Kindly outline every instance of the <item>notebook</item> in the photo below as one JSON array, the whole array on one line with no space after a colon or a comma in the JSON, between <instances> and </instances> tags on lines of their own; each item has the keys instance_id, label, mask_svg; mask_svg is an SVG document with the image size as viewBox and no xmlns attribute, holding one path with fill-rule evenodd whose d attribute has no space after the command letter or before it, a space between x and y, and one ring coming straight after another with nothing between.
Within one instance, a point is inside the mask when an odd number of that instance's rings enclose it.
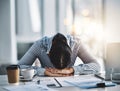
<instances>
[{"instance_id":1,"label":"notebook","mask_svg":"<svg viewBox=\"0 0 120 91\"><path fill-rule=\"evenodd\" d=\"M118 70L120 70L120 43L119 42L117 43L113 42L115 43L109 43L106 45L105 56L105 74L96 74L96 76L102 79L106 80L110 80L110 76L111 74L112 68L114 68Z\"/></svg>"}]
</instances>

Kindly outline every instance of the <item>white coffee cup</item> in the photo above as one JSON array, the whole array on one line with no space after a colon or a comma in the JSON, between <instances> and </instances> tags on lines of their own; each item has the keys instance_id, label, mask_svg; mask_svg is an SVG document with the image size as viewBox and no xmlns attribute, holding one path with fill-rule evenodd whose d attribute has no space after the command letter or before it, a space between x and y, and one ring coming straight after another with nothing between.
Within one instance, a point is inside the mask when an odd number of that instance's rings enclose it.
<instances>
[{"instance_id":1,"label":"white coffee cup","mask_svg":"<svg viewBox=\"0 0 120 91\"><path fill-rule=\"evenodd\" d=\"M22 75L24 79L28 79L31 80L33 78L34 74L34 69L28 68L26 69L21 69L21 75Z\"/></svg>"}]
</instances>

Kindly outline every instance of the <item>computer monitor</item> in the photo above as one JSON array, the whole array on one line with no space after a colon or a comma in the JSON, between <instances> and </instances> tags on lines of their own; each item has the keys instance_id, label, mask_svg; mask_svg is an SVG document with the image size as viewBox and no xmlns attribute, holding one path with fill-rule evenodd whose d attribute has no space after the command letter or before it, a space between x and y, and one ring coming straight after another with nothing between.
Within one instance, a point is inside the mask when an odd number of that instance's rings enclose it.
<instances>
[{"instance_id":1,"label":"computer monitor","mask_svg":"<svg viewBox=\"0 0 120 91\"><path fill-rule=\"evenodd\" d=\"M107 43L105 50L105 61L104 59L105 63L104 66L105 64L105 75L104 73L100 74L95 74L95 76L105 80L111 80L111 77L112 69L116 68L114 69L119 70L120 70L120 42L116 42L112 43Z\"/></svg>"},{"instance_id":2,"label":"computer monitor","mask_svg":"<svg viewBox=\"0 0 120 91\"><path fill-rule=\"evenodd\" d=\"M110 75L113 68L115 68L119 70L120 70L120 42L115 42L113 43L108 43L106 47L105 60L105 79L108 80L110 79Z\"/></svg>"}]
</instances>

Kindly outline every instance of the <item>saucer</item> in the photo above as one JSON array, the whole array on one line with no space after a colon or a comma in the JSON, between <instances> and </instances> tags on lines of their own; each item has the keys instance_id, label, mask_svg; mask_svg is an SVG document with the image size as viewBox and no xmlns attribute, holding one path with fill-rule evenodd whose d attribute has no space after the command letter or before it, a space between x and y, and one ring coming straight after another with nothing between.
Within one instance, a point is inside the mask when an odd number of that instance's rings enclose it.
<instances>
[{"instance_id":1,"label":"saucer","mask_svg":"<svg viewBox=\"0 0 120 91\"><path fill-rule=\"evenodd\" d=\"M20 81L24 81L22 82L28 81L32 81L34 79L26 79L22 77L24 76L20 76Z\"/></svg>"}]
</instances>

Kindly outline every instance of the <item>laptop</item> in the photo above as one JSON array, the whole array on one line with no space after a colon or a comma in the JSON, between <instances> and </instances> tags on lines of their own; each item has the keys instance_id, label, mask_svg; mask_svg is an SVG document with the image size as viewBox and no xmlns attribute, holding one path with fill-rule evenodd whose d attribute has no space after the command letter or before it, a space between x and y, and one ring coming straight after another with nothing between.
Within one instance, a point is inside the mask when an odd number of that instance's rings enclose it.
<instances>
[{"instance_id":1,"label":"laptop","mask_svg":"<svg viewBox=\"0 0 120 91\"><path fill-rule=\"evenodd\" d=\"M119 43L115 42L113 43L109 43L106 45L105 54L105 61L104 59L105 63L104 61L105 65L104 63L105 67L105 74L96 74L94 75L102 79L106 80L110 80L111 76L110 77L112 69L115 69L119 71L120 69L120 43L118 42Z\"/></svg>"}]
</instances>

